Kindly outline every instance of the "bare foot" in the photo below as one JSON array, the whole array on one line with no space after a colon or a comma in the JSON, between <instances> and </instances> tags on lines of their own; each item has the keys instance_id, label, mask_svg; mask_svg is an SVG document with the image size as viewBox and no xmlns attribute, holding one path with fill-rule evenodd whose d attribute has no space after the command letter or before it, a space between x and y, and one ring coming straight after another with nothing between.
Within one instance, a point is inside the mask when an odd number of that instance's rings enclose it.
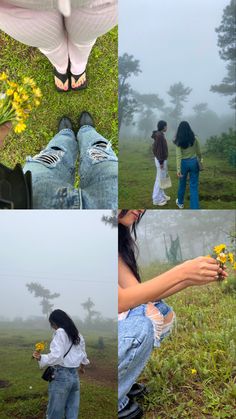
<instances>
[{"instance_id":1,"label":"bare foot","mask_svg":"<svg viewBox=\"0 0 236 419\"><path fill-rule=\"evenodd\" d=\"M79 78L77 81L72 75L71 78L71 86L73 89L78 88L82 86L86 83L86 72L84 72Z\"/></svg>"},{"instance_id":2,"label":"bare foot","mask_svg":"<svg viewBox=\"0 0 236 419\"><path fill-rule=\"evenodd\" d=\"M54 76L55 84L60 90L68 91L69 89L69 81L68 78L64 84L58 77Z\"/></svg>"}]
</instances>

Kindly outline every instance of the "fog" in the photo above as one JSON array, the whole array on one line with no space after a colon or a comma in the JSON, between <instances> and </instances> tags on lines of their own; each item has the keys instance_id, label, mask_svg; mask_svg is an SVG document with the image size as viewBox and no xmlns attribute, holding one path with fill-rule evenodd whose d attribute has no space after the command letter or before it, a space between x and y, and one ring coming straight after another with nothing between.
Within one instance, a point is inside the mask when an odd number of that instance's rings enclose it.
<instances>
[{"instance_id":1,"label":"fog","mask_svg":"<svg viewBox=\"0 0 236 419\"><path fill-rule=\"evenodd\" d=\"M137 230L139 253L139 261L141 265L147 265L155 261L160 261L167 262L167 258L165 242L168 250L170 249L171 239L175 240L178 236L181 249L182 260L191 259L199 256L211 254L214 246L223 243L235 250L234 246L231 242L230 234L235 232L235 211L225 210L218 211L216 210L187 211L155 210L148 210L143 216Z\"/></svg>"},{"instance_id":2,"label":"fog","mask_svg":"<svg viewBox=\"0 0 236 419\"><path fill-rule=\"evenodd\" d=\"M90 210L86 211L1 211L0 224L1 243L0 248L0 317L10 319L17 317L42 316L40 298L35 298L26 287L26 283L37 282L54 293L60 293L60 297L49 301L54 303L54 308L61 308L71 315L84 319L86 313L81 304L90 297L95 305L93 309L101 313L104 318L115 318L117 313L117 229L105 224L101 220L103 215L110 215L110 211L100 210Z\"/></svg>"},{"instance_id":3,"label":"fog","mask_svg":"<svg viewBox=\"0 0 236 419\"><path fill-rule=\"evenodd\" d=\"M229 0L184 0L175 1L171 0L162 1L158 0L119 0L119 56L125 52L133 54L135 58L140 60L142 72L138 77L133 77L132 82L133 88L143 93L158 93L163 99L168 100L166 92L171 84L181 81L185 85L193 88L189 102L185 108L188 112L195 103L208 102L210 108L220 113L229 112L228 98L208 91L212 84L218 84L226 74L225 63L219 56L215 28L219 26L224 8L229 4Z\"/></svg>"},{"instance_id":4,"label":"fog","mask_svg":"<svg viewBox=\"0 0 236 419\"><path fill-rule=\"evenodd\" d=\"M172 84L182 82L184 86L192 89L184 105L182 119L193 119L194 112L193 108L196 104L207 103L209 111L217 114L212 115L208 114L205 119L211 118L212 129L207 128L207 134L211 135L226 130L235 123L234 114L228 103L230 96L224 96L217 93L210 92L211 85L219 85L227 74L226 66L227 62L222 60L219 55L219 49L217 45L217 34L214 30L220 25L224 8L229 4L230 0L181 0L176 1L170 0L161 1L157 0L119 0L119 56L127 53L140 61L141 73L136 76L131 76L128 80L132 88L140 93L156 94L165 101L165 106L172 106L167 92ZM158 111L154 109L156 116L155 120L165 116ZM199 131L196 121L191 121L195 130ZM224 117L224 121L217 121L217 116L220 118ZM200 129L200 133L204 138L204 131ZM133 122L138 122L136 117Z\"/></svg>"}]
</instances>

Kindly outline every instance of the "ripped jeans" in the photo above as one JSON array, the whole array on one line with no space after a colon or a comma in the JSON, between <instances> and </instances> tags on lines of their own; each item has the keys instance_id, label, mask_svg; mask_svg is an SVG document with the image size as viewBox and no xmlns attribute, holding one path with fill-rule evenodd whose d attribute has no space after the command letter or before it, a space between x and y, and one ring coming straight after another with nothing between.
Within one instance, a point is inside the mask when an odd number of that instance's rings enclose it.
<instances>
[{"instance_id":1,"label":"ripped jeans","mask_svg":"<svg viewBox=\"0 0 236 419\"><path fill-rule=\"evenodd\" d=\"M33 197L33 209L116 209L118 205L118 160L111 147L111 144L92 127L84 124L79 130L77 136L77 142L73 131L69 129L64 129L59 132L55 136L41 152L33 157L27 157L23 172L31 171L32 175ZM80 180L80 187L76 190L74 186L75 178L75 168L78 152L80 156L79 172Z\"/></svg>"},{"instance_id":2,"label":"ripped jeans","mask_svg":"<svg viewBox=\"0 0 236 419\"><path fill-rule=\"evenodd\" d=\"M129 399L127 395L133 385L143 370L149 358L154 347L159 347L162 340L169 335L175 318L173 310L163 301L161 300L151 305L157 309L155 315L153 309L149 310L149 304L144 304L130 310L127 317L123 320L118 320L118 411L122 410L128 403ZM172 320L167 323L165 319L171 312L173 315Z\"/></svg>"}]
</instances>

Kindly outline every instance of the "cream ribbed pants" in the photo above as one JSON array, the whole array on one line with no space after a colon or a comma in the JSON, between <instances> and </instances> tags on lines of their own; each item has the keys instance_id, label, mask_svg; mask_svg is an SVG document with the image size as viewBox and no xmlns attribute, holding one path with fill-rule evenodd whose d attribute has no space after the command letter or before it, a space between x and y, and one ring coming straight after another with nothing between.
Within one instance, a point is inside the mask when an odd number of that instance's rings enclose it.
<instances>
[{"instance_id":1,"label":"cream ribbed pants","mask_svg":"<svg viewBox=\"0 0 236 419\"><path fill-rule=\"evenodd\" d=\"M44 11L25 9L9 5L1 1L0 4L0 29L8 34L15 39L27 45L39 48L42 53L46 56L59 73L63 73L67 72L68 62L70 58L71 66L71 72L74 74L80 74L85 70L90 52L97 38L110 30L117 22L117 0L108 0L100 1L92 0L89 6L72 9L70 17L65 17L57 10Z\"/></svg>"}]
</instances>

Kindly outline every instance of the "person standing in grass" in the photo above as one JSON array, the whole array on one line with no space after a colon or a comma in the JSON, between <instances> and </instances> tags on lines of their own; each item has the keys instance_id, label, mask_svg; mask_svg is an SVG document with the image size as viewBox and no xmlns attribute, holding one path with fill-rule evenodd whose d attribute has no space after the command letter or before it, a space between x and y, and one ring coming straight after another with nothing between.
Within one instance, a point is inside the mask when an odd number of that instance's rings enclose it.
<instances>
[{"instance_id":1,"label":"person standing in grass","mask_svg":"<svg viewBox=\"0 0 236 419\"><path fill-rule=\"evenodd\" d=\"M186 189L186 185L188 174L190 179L190 209L199 209L199 194L198 190L199 182L199 165L202 160L200 145L198 140L187 121L183 121L179 124L174 142L176 146L177 175L179 179L178 192L178 196L176 200L176 204L180 209L184 209L184 197Z\"/></svg>"},{"instance_id":2,"label":"person standing in grass","mask_svg":"<svg viewBox=\"0 0 236 419\"><path fill-rule=\"evenodd\" d=\"M145 385L136 382L150 357L153 347L159 347L164 338L170 333L175 316L173 310L162 300L190 286L209 284L217 280L221 275L222 279L227 276L226 272L220 267L215 259L210 257L200 257L187 261L152 279L142 283L136 259L135 250L136 228L144 214L144 210L120 210L118 216L118 232L119 254L118 267L119 271L118 288L118 307L119 313L118 320L118 419L130 418L141 418L144 413L134 398L140 397L145 391Z\"/></svg>"},{"instance_id":3,"label":"person standing in grass","mask_svg":"<svg viewBox=\"0 0 236 419\"><path fill-rule=\"evenodd\" d=\"M78 369L80 367L82 372L84 372L84 366L89 364L85 349L85 344L84 339L79 332L71 318L63 310L57 309L52 312L49 317L49 322L54 331L54 335L50 347L50 354L41 354L37 351L33 351L33 356L38 362L40 368L53 366L54 371L52 380L49 384L49 398L47 410L47 419L62 419L65 417L69 419L78 419L80 396Z\"/></svg>"},{"instance_id":4,"label":"person standing in grass","mask_svg":"<svg viewBox=\"0 0 236 419\"><path fill-rule=\"evenodd\" d=\"M166 195L164 191L160 186L160 179L167 177L167 169L168 147L167 142L165 137L165 133L167 130L167 123L162 120L157 123L157 131L153 131L151 138L155 139L154 140L153 147L153 151L155 162L157 172L152 197L153 201L153 205L162 206L166 205L170 198L170 197Z\"/></svg>"},{"instance_id":5,"label":"person standing in grass","mask_svg":"<svg viewBox=\"0 0 236 419\"><path fill-rule=\"evenodd\" d=\"M30 46L37 47L48 59L51 63L54 69L55 84L56 88L59 92L65 92L71 89L75 91L83 89L87 86L86 72L86 68L89 56L97 37L103 35L116 25L117 21L117 0L8 0L0 1L0 28L9 35L18 41Z\"/></svg>"}]
</instances>

